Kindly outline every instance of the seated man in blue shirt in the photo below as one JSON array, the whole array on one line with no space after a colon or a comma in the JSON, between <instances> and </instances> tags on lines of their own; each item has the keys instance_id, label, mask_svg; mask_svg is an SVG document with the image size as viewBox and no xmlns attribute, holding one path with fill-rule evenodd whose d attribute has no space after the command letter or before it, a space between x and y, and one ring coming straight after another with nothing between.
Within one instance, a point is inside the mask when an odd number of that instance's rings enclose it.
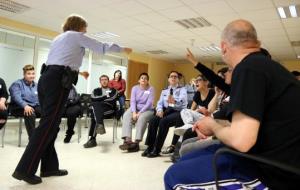
<instances>
[{"instance_id":1,"label":"seated man in blue shirt","mask_svg":"<svg viewBox=\"0 0 300 190\"><path fill-rule=\"evenodd\" d=\"M29 138L30 138L35 127L35 118L40 116L40 109L39 105L37 88L37 84L38 83L34 82L35 77L35 73L33 65L25 65L23 68L23 72L24 78L16 81L10 86L9 90L11 97L11 105L10 109L12 113L12 115L23 116L24 116L24 119L26 128Z\"/></svg>"}]
</instances>

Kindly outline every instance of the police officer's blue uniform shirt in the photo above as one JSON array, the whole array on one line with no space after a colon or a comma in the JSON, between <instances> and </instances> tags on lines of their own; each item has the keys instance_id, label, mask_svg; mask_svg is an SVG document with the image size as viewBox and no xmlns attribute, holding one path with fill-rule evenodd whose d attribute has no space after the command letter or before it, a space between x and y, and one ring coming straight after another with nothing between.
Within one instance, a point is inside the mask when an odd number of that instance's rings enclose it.
<instances>
[{"instance_id":1,"label":"police officer's blue uniform shirt","mask_svg":"<svg viewBox=\"0 0 300 190\"><path fill-rule=\"evenodd\" d=\"M85 51L85 47L97 53L104 54L107 52L120 52L124 49L115 44L110 45L105 43L102 43L86 36L85 36L83 32L70 31L66 31L55 38L51 44L50 50L47 61L46 60L46 65L56 65L69 66L73 70L78 71L82 63L83 58Z\"/></svg>"},{"instance_id":2,"label":"police officer's blue uniform shirt","mask_svg":"<svg viewBox=\"0 0 300 190\"><path fill-rule=\"evenodd\" d=\"M23 79L20 79L16 81L10 86L9 90L11 97L12 102L14 102L19 106L23 108L27 105L34 107L39 105L38 95L37 88L37 84L33 81L31 85Z\"/></svg>"},{"instance_id":3,"label":"police officer's blue uniform shirt","mask_svg":"<svg viewBox=\"0 0 300 190\"><path fill-rule=\"evenodd\" d=\"M188 107L187 106L188 102L187 101L187 91L185 87L177 86L178 87L173 87L173 97L175 100L175 104L173 108L176 110L181 110ZM169 107L168 100L170 93L171 86L170 86L167 88L162 90L161 95L156 108L157 112L163 111L163 108L165 108Z\"/></svg>"}]
</instances>

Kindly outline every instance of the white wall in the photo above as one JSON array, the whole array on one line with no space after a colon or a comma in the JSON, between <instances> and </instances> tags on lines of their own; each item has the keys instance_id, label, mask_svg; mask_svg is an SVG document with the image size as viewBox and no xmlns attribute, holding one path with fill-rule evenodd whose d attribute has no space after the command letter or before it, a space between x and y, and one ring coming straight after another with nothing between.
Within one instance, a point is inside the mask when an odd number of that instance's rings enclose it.
<instances>
[{"instance_id":1,"label":"white wall","mask_svg":"<svg viewBox=\"0 0 300 190\"><path fill-rule=\"evenodd\" d=\"M35 65L36 77L36 81L37 83L40 76L40 71L42 64L46 62L48 56L51 40L40 38L36 38L35 36L31 36L16 32L0 28L0 77L4 79L6 83L8 88L14 81L18 79L23 78L23 73L22 69L24 65L31 64ZM83 61L80 71L89 71L89 63L91 66L90 76L87 81L80 75L78 81L76 88L79 93L90 93L94 88L99 87L99 78L102 74L106 74L111 78L113 78L113 73L117 70L121 70L124 79L127 80L127 60L114 56L110 55L106 56L93 53L92 56L91 63L89 61L89 53L87 49ZM38 48L36 52L37 52L37 62L33 63L34 52L34 48ZM38 47L34 47L35 43L35 39L38 39L37 46ZM90 84L90 89L88 89L88 81Z\"/></svg>"},{"instance_id":2,"label":"white wall","mask_svg":"<svg viewBox=\"0 0 300 190\"><path fill-rule=\"evenodd\" d=\"M102 61L101 64L92 64L92 71L90 76L91 84L91 91L96 88L100 86L99 79L100 76L104 74L109 76L110 79L113 79L113 75L116 70L121 70L122 74L122 78L126 80L127 78L127 67L123 66L115 65L111 63L106 63Z\"/></svg>"},{"instance_id":3,"label":"white wall","mask_svg":"<svg viewBox=\"0 0 300 190\"><path fill-rule=\"evenodd\" d=\"M22 68L26 65L29 64L33 64L33 49L23 48L19 48L3 44L0 44L0 77L3 78L6 83L7 87L8 88L14 81L18 79L23 78L23 72Z\"/></svg>"}]
</instances>

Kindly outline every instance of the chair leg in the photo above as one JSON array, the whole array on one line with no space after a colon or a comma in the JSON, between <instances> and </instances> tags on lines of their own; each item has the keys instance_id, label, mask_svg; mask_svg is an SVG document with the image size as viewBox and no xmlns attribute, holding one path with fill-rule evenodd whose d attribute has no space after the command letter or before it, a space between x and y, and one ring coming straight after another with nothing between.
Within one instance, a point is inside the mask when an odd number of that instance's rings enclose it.
<instances>
[{"instance_id":1,"label":"chair leg","mask_svg":"<svg viewBox=\"0 0 300 190\"><path fill-rule=\"evenodd\" d=\"M119 120L117 118L116 120L116 124L115 135L116 140L117 138L117 129L119 124Z\"/></svg>"},{"instance_id":2,"label":"chair leg","mask_svg":"<svg viewBox=\"0 0 300 190\"><path fill-rule=\"evenodd\" d=\"M2 129L2 148L4 148L4 140L5 130L6 126L4 125Z\"/></svg>"},{"instance_id":3,"label":"chair leg","mask_svg":"<svg viewBox=\"0 0 300 190\"><path fill-rule=\"evenodd\" d=\"M21 116L19 119L19 134L18 143L18 147L21 147L21 141L22 129L22 125L23 119Z\"/></svg>"},{"instance_id":4,"label":"chair leg","mask_svg":"<svg viewBox=\"0 0 300 190\"><path fill-rule=\"evenodd\" d=\"M85 118L85 128L88 128L88 115L86 113Z\"/></svg>"},{"instance_id":5,"label":"chair leg","mask_svg":"<svg viewBox=\"0 0 300 190\"><path fill-rule=\"evenodd\" d=\"M80 143L81 133L81 119L82 118L78 117L77 121L76 124L77 122L78 136L78 143Z\"/></svg>"},{"instance_id":6,"label":"chair leg","mask_svg":"<svg viewBox=\"0 0 300 190\"><path fill-rule=\"evenodd\" d=\"M115 143L115 134L116 122L116 118L114 118L113 121L113 132L112 139L113 137L112 142Z\"/></svg>"}]
</instances>

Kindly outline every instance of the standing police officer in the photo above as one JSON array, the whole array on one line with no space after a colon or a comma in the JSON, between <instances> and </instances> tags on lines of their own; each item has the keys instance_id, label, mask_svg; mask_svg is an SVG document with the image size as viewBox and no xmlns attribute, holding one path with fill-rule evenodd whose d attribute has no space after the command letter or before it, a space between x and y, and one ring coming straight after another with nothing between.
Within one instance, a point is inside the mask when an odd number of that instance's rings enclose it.
<instances>
[{"instance_id":1,"label":"standing police officer","mask_svg":"<svg viewBox=\"0 0 300 190\"><path fill-rule=\"evenodd\" d=\"M23 155L12 176L19 180L23 180L31 184L37 184L42 182L41 178L35 175L40 161L41 159L41 177L58 176L68 175L67 170L59 170L59 163L54 145L55 140L58 132L64 105L66 103L72 83L76 83L78 74L79 67L81 66L83 57L85 52L85 48L89 48L93 51L104 54L108 51L117 52L122 52L131 53L131 48L122 48L114 44L110 46L110 45L96 41L84 35L87 27L87 23L81 16L71 15L67 19L63 27L64 32L56 37L52 43L47 61L42 70L42 74L38 83L38 93L42 114L39 126L35 130Z\"/></svg>"}]
</instances>

